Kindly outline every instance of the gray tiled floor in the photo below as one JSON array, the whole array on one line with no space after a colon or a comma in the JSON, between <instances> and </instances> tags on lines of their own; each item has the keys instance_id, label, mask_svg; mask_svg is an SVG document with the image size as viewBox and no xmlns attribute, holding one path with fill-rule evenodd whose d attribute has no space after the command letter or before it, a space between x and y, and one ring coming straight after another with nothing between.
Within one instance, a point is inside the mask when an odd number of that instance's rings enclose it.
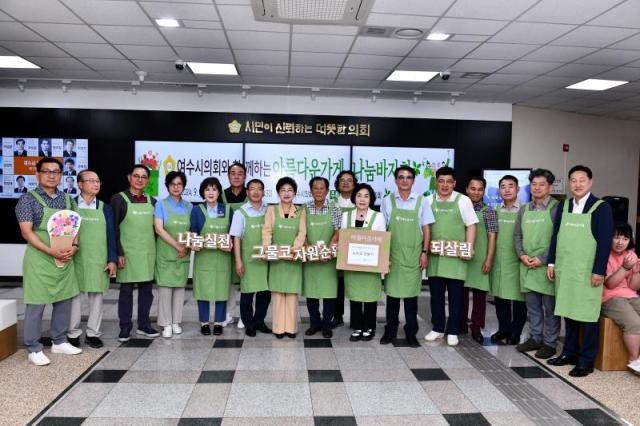
<instances>
[{"instance_id":1,"label":"gray tiled floor","mask_svg":"<svg viewBox=\"0 0 640 426\"><path fill-rule=\"evenodd\" d=\"M335 417L362 425L388 425L447 424L447 416L456 415L458 419L483 417L492 425L558 424L558 418L531 417L533 411L563 414L562 421L572 422L564 410L598 407L593 402L557 378L523 379L510 368L537 365L511 347L480 346L465 337L455 349L442 342L428 343L421 339L421 347L417 349L378 344L382 329L380 323L377 337L369 342L349 342L349 326L336 328L330 347L304 347L307 311L302 305L298 313L305 319L296 339L277 340L272 336L259 333L255 338L245 338L242 330L230 325L217 340L242 340L241 347L213 348L217 338L200 336L195 303L187 291L182 334L171 339L156 338L148 347L125 347L117 342L118 327L116 307L117 291L112 288L107 295L103 327L105 343L111 352L94 368L98 370L127 370L117 383L96 383L80 382L56 403L46 416L87 418L83 424L108 425L130 424L161 425L176 425L181 418L223 418L223 425L312 425ZM487 336L497 327L492 305L487 308ZM1 288L0 298L21 297L21 290ZM428 293L421 296L419 304L422 317L428 316ZM423 337L431 326L421 318L419 338ZM378 317L384 317L384 302L378 306Z\"/></svg>"}]
</instances>

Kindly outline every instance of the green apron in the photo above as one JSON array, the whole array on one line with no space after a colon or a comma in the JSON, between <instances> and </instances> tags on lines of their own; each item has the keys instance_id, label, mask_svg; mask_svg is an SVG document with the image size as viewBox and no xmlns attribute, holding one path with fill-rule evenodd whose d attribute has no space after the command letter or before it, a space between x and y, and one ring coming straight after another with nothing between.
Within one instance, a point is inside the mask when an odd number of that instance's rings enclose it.
<instances>
[{"instance_id":1,"label":"green apron","mask_svg":"<svg viewBox=\"0 0 640 426\"><path fill-rule=\"evenodd\" d=\"M487 255L488 245L488 237L486 225L484 219L488 206L483 206L481 210L476 212L479 221L477 225L477 230L474 248L474 256L468 263L467 270L467 274L464 286L467 288L472 288L484 291L489 291L490 285L489 274L483 272L482 268Z\"/></svg>"},{"instance_id":2,"label":"green apron","mask_svg":"<svg viewBox=\"0 0 640 426\"><path fill-rule=\"evenodd\" d=\"M565 203L557 239L555 270L556 298L555 315L583 322L595 322L599 320L603 285L592 287L591 282L597 244L591 230L591 215L603 200L596 201L586 214L576 214L568 212L569 199Z\"/></svg>"},{"instance_id":3,"label":"green apron","mask_svg":"<svg viewBox=\"0 0 640 426\"><path fill-rule=\"evenodd\" d=\"M391 209L388 230L391 234L390 261L390 270L384 281L384 290L387 295L398 298L409 298L418 296L421 290L422 280L420 266L420 258L423 246L422 230L420 224L419 211L423 198L422 194L417 197L414 209L410 210L397 208L395 194L390 194Z\"/></svg>"},{"instance_id":4,"label":"green apron","mask_svg":"<svg viewBox=\"0 0 640 426\"><path fill-rule=\"evenodd\" d=\"M254 252L253 247L262 245L262 230L265 220L265 216L250 217L244 209L240 208L235 213L244 215L244 233L241 244L241 255L244 268L244 274L240 282L240 289L241 293L253 293L268 290L268 283L267 279L268 273L268 263L264 260L251 258Z\"/></svg>"},{"instance_id":5,"label":"green apron","mask_svg":"<svg viewBox=\"0 0 640 426\"><path fill-rule=\"evenodd\" d=\"M432 208L436 222L431 225L431 241L435 241L440 240L466 242L466 227L459 209L458 202L460 194L456 194L455 200L449 201L437 201L436 195L433 198ZM429 254L428 277L440 277L460 280L465 281L467 273L467 261L454 257L441 256L433 254Z\"/></svg>"},{"instance_id":6,"label":"green apron","mask_svg":"<svg viewBox=\"0 0 640 426\"><path fill-rule=\"evenodd\" d=\"M78 294L79 290L73 261L66 262L62 268L57 268L53 257L45 254L28 243L23 261L23 273L24 303L40 305L53 303L72 298ZM50 247L50 240L47 228L47 224L50 217L60 209L48 208L42 197L36 191L30 191L31 195L43 206L43 216L39 225L34 231L37 236L46 246ZM65 197L66 209L72 209L71 200L67 194L59 194Z\"/></svg>"},{"instance_id":7,"label":"green apron","mask_svg":"<svg viewBox=\"0 0 640 426\"><path fill-rule=\"evenodd\" d=\"M98 200L98 209L84 208L77 210L82 219L81 226L81 232L79 242L80 249L74 257L74 265L77 279L80 291L85 292L104 293L108 290L110 281L108 273L105 269L108 262L107 233L106 220L104 214L104 204Z\"/></svg>"},{"instance_id":8,"label":"green apron","mask_svg":"<svg viewBox=\"0 0 640 426\"><path fill-rule=\"evenodd\" d=\"M521 222L523 250L529 256L539 256L549 247L553 232L553 222L550 212L557 203L557 201L552 199L545 210L537 211L531 210L529 205L525 206ZM555 288L552 282L548 280L546 265L542 265L534 269L530 269L520 262L520 284L522 292L533 291L551 296L555 295Z\"/></svg>"},{"instance_id":9,"label":"green apron","mask_svg":"<svg viewBox=\"0 0 640 426\"><path fill-rule=\"evenodd\" d=\"M496 241L496 254L491 273L491 292L494 296L499 298L517 301L524 301L524 296L520 289L519 267L520 262L515 249L514 238L515 224L518 212L503 212L499 207L497 211L498 229L498 233Z\"/></svg>"},{"instance_id":10,"label":"green apron","mask_svg":"<svg viewBox=\"0 0 640 426\"><path fill-rule=\"evenodd\" d=\"M302 287L302 263L297 261L283 260L279 260L271 262L268 275L269 288L272 292L289 293L293 293L300 294ZM300 213L294 218L281 218L279 213L280 205L274 205L274 212L275 218L273 226L273 233L272 244L277 245L293 245L299 229Z\"/></svg>"},{"instance_id":11,"label":"green apron","mask_svg":"<svg viewBox=\"0 0 640 426\"><path fill-rule=\"evenodd\" d=\"M226 195L224 191L222 191L222 201L226 207L228 205L234 213L239 210L242 205L249 201L246 197L242 202L230 203L227 202ZM235 261L232 255L231 258L231 279L230 283L233 284L239 283L241 281L235 270Z\"/></svg>"},{"instance_id":12,"label":"green apron","mask_svg":"<svg viewBox=\"0 0 640 426\"><path fill-rule=\"evenodd\" d=\"M323 299L333 299L337 297L337 284L336 261L337 260L333 259L325 263L321 262L308 262L303 265L303 295L308 298ZM331 202L329 205L329 214L321 215L316 214L312 215L307 208L306 215L307 243L314 246L318 241L322 241L328 246L333 236L335 230L333 224L332 213L334 206Z\"/></svg>"},{"instance_id":13,"label":"green apron","mask_svg":"<svg viewBox=\"0 0 640 426\"><path fill-rule=\"evenodd\" d=\"M355 210L355 206L351 207L339 207L341 211L341 213L349 212ZM344 277L344 270L338 270L338 277L339 277L343 279ZM333 200L336 206L337 204L338 206L338 201L339 197L341 197L339 193Z\"/></svg>"},{"instance_id":14,"label":"green apron","mask_svg":"<svg viewBox=\"0 0 640 426\"><path fill-rule=\"evenodd\" d=\"M229 297L231 270L231 253L221 250L213 250L204 248L195 253L193 273L193 296L196 300L211 301L226 301ZM207 209L204 204L198 206L206 219L200 234L205 235L211 233L224 234L229 232L230 220L230 206L225 204L225 216L212 218L208 214Z\"/></svg>"},{"instance_id":15,"label":"green apron","mask_svg":"<svg viewBox=\"0 0 640 426\"><path fill-rule=\"evenodd\" d=\"M185 287L188 279L190 259L190 253L178 260L175 248L166 243L161 237L156 238L156 250L155 279L158 286L165 287ZM163 225L164 229L175 239L178 240L178 233L189 232L190 228L190 204L185 202L186 214L175 214L172 209L168 200L166 198L163 202L168 215L168 220Z\"/></svg>"},{"instance_id":16,"label":"green apron","mask_svg":"<svg viewBox=\"0 0 640 426\"><path fill-rule=\"evenodd\" d=\"M376 302L380 299L382 284L381 275L378 273L350 271L344 271L345 293L345 298L357 302ZM372 225L375 221L378 212L374 212L369 222L368 226L360 229L367 229L371 230ZM353 228L351 225L353 210L350 210L347 216L347 228Z\"/></svg>"},{"instance_id":17,"label":"green apron","mask_svg":"<svg viewBox=\"0 0 640 426\"><path fill-rule=\"evenodd\" d=\"M125 267L117 270L116 282L124 284L129 283L148 282L153 280L156 254L155 232L153 223L154 217L154 207L148 195L146 203L132 203L124 193L120 193L127 205L127 212L119 227L120 243L123 249L125 258Z\"/></svg>"}]
</instances>

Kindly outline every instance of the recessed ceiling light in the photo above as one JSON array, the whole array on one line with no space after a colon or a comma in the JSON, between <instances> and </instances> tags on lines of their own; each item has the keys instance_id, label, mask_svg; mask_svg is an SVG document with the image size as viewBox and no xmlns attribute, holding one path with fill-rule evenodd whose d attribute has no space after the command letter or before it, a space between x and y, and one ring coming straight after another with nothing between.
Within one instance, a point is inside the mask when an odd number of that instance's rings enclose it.
<instances>
[{"instance_id":1,"label":"recessed ceiling light","mask_svg":"<svg viewBox=\"0 0 640 426\"><path fill-rule=\"evenodd\" d=\"M156 19L156 22L159 26L173 28L180 27L180 23L175 19L171 18L159 18L161 19Z\"/></svg>"},{"instance_id":2,"label":"recessed ceiling light","mask_svg":"<svg viewBox=\"0 0 640 426\"><path fill-rule=\"evenodd\" d=\"M188 62L186 63L194 74L204 74L227 75L238 75L236 68L234 64L214 63Z\"/></svg>"},{"instance_id":3,"label":"recessed ceiling light","mask_svg":"<svg viewBox=\"0 0 640 426\"><path fill-rule=\"evenodd\" d=\"M441 33L430 33L426 38L427 40L434 41L443 41L449 39L451 36L451 34Z\"/></svg>"},{"instance_id":4,"label":"recessed ceiling light","mask_svg":"<svg viewBox=\"0 0 640 426\"><path fill-rule=\"evenodd\" d=\"M422 30L413 28L402 28L395 30L394 35L399 38L408 39L413 39L420 38L424 33Z\"/></svg>"},{"instance_id":5,"label":"recessed ceiling light","mask_svg":"<svg viewBox=\"0 0 640 426\"><path fill-rule=\"evenodd\" d=\"M18 56L0 56L0 68L35 69L39 69L40 67Z\"/></svg>"},{"instance_id":6,"label":"recessed ceiling light","mask_svg":"<svg viewBox=\"0 0 640 426\"><path fill-rule=\"evenodd\" d=\"M395 70L387 79L387 81L395 81L418 82L427 82L440 73L437 72L429 71L407 71Z\"/></svg>"},{"instance_id":7,"label":"recessed ceiling light","mask_svg":"<svg viewBox=\"0 0 640 426\"><path fill-rule=\"evenodd\" d=\"M566 87L568 89L586 90L601 91L605 90L628 83L628 81L605 80L601 79L587 79L582 81Z\"/></svg>"}]
</instances>

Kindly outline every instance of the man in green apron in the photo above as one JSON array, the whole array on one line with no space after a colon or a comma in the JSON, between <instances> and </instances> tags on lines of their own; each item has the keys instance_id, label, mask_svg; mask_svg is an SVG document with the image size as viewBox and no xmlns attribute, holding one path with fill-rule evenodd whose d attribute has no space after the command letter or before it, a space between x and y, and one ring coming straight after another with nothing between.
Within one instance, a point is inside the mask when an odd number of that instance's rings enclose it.
<instances>
[{"instance_id":1,"label":"man in green apron","mask_svg":"<svg viewBox=\"0 0 640 426\"><path fill-rule=\"evenodd\" d=\"M241 320L245 326L245 334L250 337L256 337L256 330L266 334L272 334L272 330L264 323L271 297L271 293L268 288L268 265L265 260L251 258L254 252L253 247L262 245L262 228L264 224L264 217L267 207L263 201L264 193L264 183L258 179L253 179L248 182L246 190L249 201L239 208L233 218L229 233L234 239L233 243L235 270L240 279L240 312ZM255 312L254 309L254 295L255 297Z\"/></svg>"},{"instance_id":2,"label":"man in green apron","mask_svg":"<svg viewBox=\"0 0 640 426\"><path fill-rule=\"evenodd\" d=\"M225 205L229 205L234 212L248 201L246 187L245 189L246 167L240 162L233 162L228 169L228 178L230 186L223 191L222 196L222 200ZM236 292L235 285L240 284L240 278L235 270L235 261L232 256L232 284L229 290L229 297L227 303L227 310L226 319L223 325L226 326L234 321L233 315L237 312L236 305ZM240 314L240 318L237 325L238 329L243 329L245 326Z\"/></svg>"},{"instance_id":3,"label":"man in green apron","mask_svg":"<svg viewBox=\"0 0 640 426\"><path fill-rule=\"evenodd\" d=\"M133 295L134 286L138 287L138 328L135 333L149 337L159 337L159 332L151 327L149 313L153 301L152 284L154 274L156 251L156 245L153 218L155 200L143 192L148 182L149 174L148 168L141 164L135 164L128 175L129 188L113 196L110 203L113 209L116 234L118 257L118 268L115 281L121 284L119 293L118 312L120 327L119 341L124 342L129 340L132 327Z\"/></svg>"},{"instance_id":4,"label":"man in green apron","mask_svg":"<svg viewBox=\"0 0 640 426\"><path fill-rule=\"evenodd\" d=\"M415 180L415 170L411 167L403 165L395 169L394 174L397 191L384 198L381 208L388 230L391 234L390 261L390 270L384 281L384 290L387 295L386 304L386 322L385 331L380 341L381 344L389 344L396 338L399 322L400 299L404 299L404 309L406 322L405 329L406 340L410 347L420 347L416 335L418 328L417 318L418 298L422 285L422 271L427 267L428 259L427 255L430 241L430 225L435 221L429 201L421 195L411 191Z\"/></svg>"},{"instance_id":5,"label":"man in green apron","mask_svg":"<svg viewBox=\"0 0 640 426\"><path fill-rule=\"evenodd\" d=\"M426 341L431 342L443 337L446 330L448 345L453 346L459 344L458 335L460 330L463 287L467 272L467 264L471 257L447 257L430 253L428 257L428 271L431 300L431 308L433 329L425 337ZM456 241L469 243L473 246L476 236L476 226L478 219L471 200L466 196L453 190L456 184L455 173L452 167L445 166L436 170L436 194L429 197L436 222L431 227L431 240ZM445 294L448 290L448 297L449 319L445 326Z\"/></svg>"},{"instance_id":6,"label":"man in green apron","mask_svg":"<svg viewBox=\"0 0 640 426\"><path fill-rule=\"evenodd\" d=\"M91 348L99 348L103 346L100 329L102 318L103 296L109 288L110 277L115 276L117 267L117 256L114 221L111 207L97 198L102 184L96 172L87 169L82 171L78 175L78 185L81 193L77 199L78 207L78 212L82 218L81 233L82 238L79 239L80 250L74 258L74 265L80 291L86 293L89 301L89 311L85 341ZM80 347L81 326L81 293L72 299L70 324L67 334L69 342L75 346Z\"/></svg>"},{"instance_id":7,"label":"man in green apron","mask_svg":"<svg viewBox=\"0 0 640 426\"><path fill-rule=\"evenodd\" d=\"M342 213L348 212L355 209L355 205L351 200L351 196L358 181L354 172L350 170L342 170L337 175L334 183L334 187L337 193L334 201L337 207L341 209ZM332 322L332 329L344 325L344 320L345 292L344 271L338 270L338 282L336 302L335 305L334 318ZM353 324L353 316L350 314L350 324Z\"/></svg>"},{"instance_id":8,"label":"man in green apron","mask_svg":"<svg viewBox=\"0 0 640 426\"><path fill-rule=\"evenodd\" d=\"M579 165L573 167L568 174L570 189L572 197L560 204L554 221L554 229L549 250L547 273L549 279L555 281L556 301L554 314L564 317L566 334L562 353L559 357L548 359L548 364L558 366L571 364L576 366L568 373L574 377L582 377L591 373L598 349L599 325L603 283L614 231L612 211L610 205L591 194L592 182L592 172L587 166Z\"/></svg>"},{"instance_id":9,"label":"man in green apron","mask_svg":"<svg viewBox=\"0 0 640 426\"><path fill-rule=\"evenodd\" d=\"M331 338L333 334L331 330L335 309L335 305L337 294L337 281L336 260L308 262L303 265L303 295L305 296L310 319L310 327L306 330L305 335L310 336L321 330L324 338ZM342 216L340 209L327 199L329 188L329 182L325 177L316 176L310 180L309 185L313 199L306 204L306 214L307 244L312 245L321 243L329 247L337 242ZM321 320L319 308L319 300L323 299L323 312Z\"/></svg>"},{"instance_id":10,"label":"man in green apron","mask_svg":"<svg viewBox=\"0 0 640 426\"><path fill-rule=\"evenodd\" d=\"M505 344L516 345L520 343L521 334L527 318L526 305L524 301L524 296L520 288L520 263L515 249L514 238L515 225L520 206L518 198L519 187L517 177L510 175L505 175L499 181L499 194L503 201L497 208L497 215L499 231L497 236L495 261L491 273L491 292L494 297L495 307L499 326L498 331L491 336L491 341L500 345Z\"/></svg>"},{"instance_id":11,"label":"man in green apron","mask_svg":"<svg viewBox=\"0 0 640 426\"><path fill-rule=\"evenodd\" d=\"M473 208L479 220L475 244L474 255L468 264L463 294L461 334L466 334L468 326L469 300L469 293L473 292L473 303L471 317L471 334L473 339L483 345L484 339L481 330L485 327L486 311L486 296L490 288L490 274L495 256L496 238L498 231L497 219L495 210L483 202L486 186L486 180L481 176L472 176L466 187L466 192L473 204Z\"/></svg>"},{"instance_id":12,"label":"man in green apron","mask_svg":"<svg viewBox=\"0 0 640 426\"><path fill-rule=\"evenodd\" d=\"M555 301L555 288L552 282L547 278L546 269L549 245L553 231L553 219L556 215L558 202L550 197L551 190L555 177L551 171L544 169L536 169L530 173L529 178L532 197L532 201L521 208L517 216L514 236L516 252L520 260L520 281L521 291L524 292L528 315L530 334L529 339L515 347L518 351L523 352L536 351L535 356L542 359L546 359L555 355L557 342L560 329L560 318L554 315Z\"/></svg>"},{"instance_id":13,"label":"man in green apron","mask_svg":"<svg viewBox=\"0 0 640 426\"><path fill-rule=\"evenodd\" d=\"M72 201L68 195L61 192L58 187L62 174L62 164L56 159L47 157L40 160L36 166L37 187L20 198L16 206L15 211L22 236L28 243L23 262L23 281L25 310L23 326L24 342L29 352L28 361L38 366L50 364L50 360L43 352L43 346L40 342L42 327L42 315L47 304L53 305L50 329L52 341L52 353L77 354L83 351L68 343L66 335L70 323L71 299L79 293L73 258L80 246L75 241L71 248L51 248L47 224L50 217L58 211L74 208ZM64 263L64 267L58 268L53 259Z\"/></svg>"}]
</instances>

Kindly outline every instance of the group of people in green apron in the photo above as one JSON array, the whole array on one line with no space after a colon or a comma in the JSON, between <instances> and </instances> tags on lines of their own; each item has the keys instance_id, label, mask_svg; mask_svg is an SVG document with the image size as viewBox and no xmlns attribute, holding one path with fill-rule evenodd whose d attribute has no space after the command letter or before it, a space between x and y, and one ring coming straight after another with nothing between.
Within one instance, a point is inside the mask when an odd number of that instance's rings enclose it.
<instances>
[{"instance_id":1,"label":"group of people in green apron","mask_svg":"<svg viewBox=\"0 0 640 426\"><path fill-rule=\"evenodd\" d=\"M429 342L445 337L450 346L458 345L458 335L470 332L473 339L482 343L487 293L493 294L500 328L489 339L496 344L514 344L522 352L534 351L553 365L576 364L572 376L590 374L597 349L601 289L613 230L610 207L591 195L592 174L586 166L575 166L568 175L572 198L560 204L549 196L555 178L549 170L535 169L529 176L533 200L522 206L518 200L519 181L514 176L506 175L499 182L500 205L494 210L483 203L486 181L478 175L468 179L465 195L455 191L455 170L444 166L436 171L436 193L427 197L413 191L415 169L402 165L393 172L397 189L382 200L380 213L373 209L376 196L370 185L359 183L351 171L341 171L335 183L339 196L329 200L329 180L316 176L308 183L313 199L300 207L294 203L298 188L294 179L282 177L275 186L280 202L268 207L264 202L265 184L257 178L245 183L246 169L236 162L228 170L235 173L234 186L224 192L218 178L205 178L198 189L203 203L194 207L181 197L188 180L182 172L169 172L164 181L170 196L157 202L143 193L150 174L144 165L134 165L128 175L129 188L113 196L110 205L96 199L101 183L96 173L87 169L78 175L80 194L77 204L57 189L63 170L57 159L45 158L37 164L38 187L21 198L15 210L28 247L24 263L25 313L25 339L31 363L42 366L49 362L39 343L42 311L47 303L55 304L51 330L54 353L80 353L80 290L89 295L90 313L85 340L91 347L100 347L101 298L113 274L120 285L119 301L120 341L128 341L132 330L133 290L138 288L138 334L156 338L160 333L150 326L149 311L153 300L152 281L158 285L158 323L165 338L181 333L182 312L190 263L190 251L194 251L193 296L197 301L201 333L220 335L228 321L228 299L235 303L231 283L240 282L240 321L248 337L260 332L296 338L298 295L305 295L311 323L305 335L320 333L326 338L332 337L332 329L342 324L343 296L350 300L352 341L375 338L377 303L383 290L386 295L386 323L380 344L388 344L397 339L401 298L404 303L406 344L419 347L417 311L423 271L428 271L432 330L424 337ZM254 245L335 245L342 227L384 230L391 232L390 271L387 275L336 270L335 260L322 262L267 261L253 258ZM45 222L52 213L65 208L77 209L83 219L82 231L71 250L50 249ZM233 244L225 250L206 250L177 243L179 232L231 234ZM469 242L475 249L466 256L452 257L429 253L431 240ZM561 316L565 318L567 337L562 354L555 358ZM531 336L521 343L521 334L528 315ZM270 303L273 317L272 329L264 322ZM210 302L216 305L212 330L210 323ZM470 321L468 313L470 292L474 295ZM64 268L56 268L53 259L65 261ZM577 335L581 327L583 339L580 344ZM448 321L445 298L448 292Z\"/></svg>"}]
</instances>

